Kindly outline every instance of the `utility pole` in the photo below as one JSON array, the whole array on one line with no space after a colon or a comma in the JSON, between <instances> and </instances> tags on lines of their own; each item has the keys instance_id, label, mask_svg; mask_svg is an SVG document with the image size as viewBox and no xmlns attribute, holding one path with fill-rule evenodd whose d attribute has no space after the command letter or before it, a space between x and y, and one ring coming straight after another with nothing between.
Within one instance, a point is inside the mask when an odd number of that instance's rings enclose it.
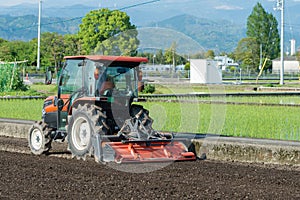
<instances>
[{"instance_id":1,"label":"utility pole","mask_svg":"<svg viewBox=\"0 0 300 200\"><path fill-rule=\"evenodd\" d=\"M153 58L153 69L155 65L155 60L156 56L154 53Z\"/></svg>"},{"instance_id":2,"label":"utility pole","mask_svg":"<svg viewBox=\"0 0 300 200\"><path fill-rule=\"evenodd\" d=\"M281 43L280 44L281 51L280 55L281 53L280 63L281 61L280 76L280 85L283 85L284 83L284 0L277 0L277 7L273 9L276 10L280 10L281 12L281 40L280 38Z\"/></svg>"},{"instance_id":3,"label":"utility pole","mask_svg":"<svg viewBox=\"0 0 300 200\"><path fill-rule=\"evenodd\" d=\"M260 59L259 70L261 70L262 66L262 44L260 44Z\"/></svg>"},{"instance_id":4,"label":"utility pole","mask_svg":"<svg viewBox=\"0 0 300 200\"><path fill-rule=\"evenodd\" d=\"M38 42L37 57L37 70L41 69L40 68L40 42L41 26L41 9L42 5L40 4L42 4L42 0L39 0L39 8L38 23Z\"/></svg>"}]
</instances>

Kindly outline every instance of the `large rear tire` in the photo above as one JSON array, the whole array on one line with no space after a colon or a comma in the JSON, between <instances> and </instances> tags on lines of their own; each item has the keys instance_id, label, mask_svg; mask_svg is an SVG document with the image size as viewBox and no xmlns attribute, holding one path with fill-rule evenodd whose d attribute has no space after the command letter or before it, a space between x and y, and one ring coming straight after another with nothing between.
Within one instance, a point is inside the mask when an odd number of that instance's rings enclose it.
<instances>
[{"instance_id":1,"label":"large rear tire","mask_svg":"<svg viewBox=\"0 0 300 200\"><path fill-rule=\"evenodd\" d=\"M72 152L72 157L76 157L77 159L81 159L85 160L87 155L93 155L92 136L98 134L102 127L98 124L99 115L101 112L97 109L96 109L94 105L84 104L86 105L79 105L78 108L73 108L72 115L68 125L68 149Z\"/></svg>"},{"instance_id":2,"label":"large rear tire","mask_svg":"<svg viewBox=\"0 0 300 200\"><path fill-rule=\"evenodd\" d=\"M132 105L131 108L130 113L131 117L135 118L141 121L144 126L149 129L152 130L152 125L153 121L150 117L149 115L149 111L148 110L143 108L143 106L139 105Z\"/></svg>"},{"instance_id":3,"label":"large rear tire","mask_svg":"<svg viewBox=\"0 0 300 200\"><path fill-rule=\"evenodd\" d=\"M40 155L47 152L51 149L51 143L52 141L50 137L49 138L49 133L47 130L47 126L44 122L40 121L33 124L29 131L28 138L29 147L30 147L32 153L36 155Z\"/></svg>"}]
</instances>

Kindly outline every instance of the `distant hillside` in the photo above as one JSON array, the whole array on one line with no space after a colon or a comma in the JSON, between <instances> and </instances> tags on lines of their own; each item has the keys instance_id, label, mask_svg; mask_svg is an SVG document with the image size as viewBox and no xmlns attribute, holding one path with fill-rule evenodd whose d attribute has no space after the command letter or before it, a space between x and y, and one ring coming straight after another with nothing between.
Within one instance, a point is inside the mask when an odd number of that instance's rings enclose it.
<instances>
[{"instance_id":1,"label":"distant hillside","mask_svg":"<svg viewBox=\"0 0 300 200\"><path fill-rule=\"evenodd\" d=\"M207 49L214 49L218 51L231 51L239 39L244 37L247 18L258 1L246 1L234 0L226 1L222 0L204 1L197 0L181 1L149 1L149 4L140 4L135 1L113 0L115 1L99 1L61 0L59 1L43 1L42 8L43 26L41 31L55 31L63 34L76 32L79 24L80 20L67 22L62 24L57 23L45 25L45 23L68 20L73 18L80 19L86 15L89 11L105 7L112 9L120 9L128 14L135 25L140 28L148 26L170 28L184 33L198 42ZM7 39L18 39L27 40L31 39L37 35L37 17L24 21L26 27L21 23L17 23L18 27L2 22L7 22L14 21L16 18L3 19L3 16L21 16L38 15L38 2L33 2L11 6L0 5L0 12L2 16L0 20L0 37ZM285 10L285 34L284 42L285 50L289 50L291 39L296 39L296 46L300 48L299 44L300 38L300 27L299 23L300 19L300 6L299 1L294 0L286 1ZM280 25L280 12L273 9L276 5L276 1L260 1L267 12L274 15ZM30 28L26 28L28 22ZM280 32L280 26L278 27Z\"/></svg>"},{"instance_id":2,"label":"distant hillside","mask_svg":"<svg viewBox=\"0 0 300 200\"><path fill-rule=\"evenodd\" d=\"M183 33L198 42L201 46L205 48L205 50L212 49L218 52L229 52L233 51L237 44L239 40L245 37L246 28L245 28L225 20L211 20L202 18L198 18L194 16L183 14L185 15L176 16L166 20L159 22L150 24L150 26L157 27L161 27L173 29Z\"/></svg>"},{"instance_id":3,"label":"distant hillside","mask_svg":"<svg viewBox=\"0 0 300 200\"><path fill-rule=\"evenodd\" d=\"M190 38L194 40L198 43L197 45L201 46L204 51L211 49L221 52L230 52L235 48L239 40L244 37L245 29L224 20L219 21L215 21L207 19L194 17L189 15L181 15L159 22L150 24L149 27L159 27L173 30ZM20 40L27 41L37 37L37 17L33 15L19 16L2 15L0 18L0 38L8 40ZM60 34L73 34L78 31L78 27L81 22L81 18L77 18L76 20L68 21L69 20L64 18L44 17L42 20L41 32L56 32ZM149 46L153 46L164 49L169 48L172 42L180 39L176 36L177 39L172 39L172 37L166 35L165 31L159 31L161 32L154 31L154 34L146 34L142 30L140 35L141 45L149 47ZM166 43L166 38L171 41ZM149 37L154 37L155 34L155 39ZM173 33L171 34L175 37Z\"/></svg>"},{"instance_id":4,"label":"distant hillside","mask_svg":"<svg viewBox=\"0 0 300 200\"><path fill-rule=\"evenodd\" d=\"M37 38L38 20L37 16L31 15L22 16L18 16L0 15L0 38L7 40L19 40L28 41L34 38ZM42 22L41 31L44 32L56 32L60 34L72 34L78 32L78 26L81 22L81 18L75 20L69 21L67 19L55 17L46 17L42 18Z\"/></svg>"}]
</instances>

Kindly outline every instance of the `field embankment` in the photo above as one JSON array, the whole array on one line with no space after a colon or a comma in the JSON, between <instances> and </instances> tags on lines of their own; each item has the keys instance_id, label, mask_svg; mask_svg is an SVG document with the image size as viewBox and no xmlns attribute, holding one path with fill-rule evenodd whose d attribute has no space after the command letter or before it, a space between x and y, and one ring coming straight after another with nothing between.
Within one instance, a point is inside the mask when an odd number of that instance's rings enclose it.
<instances>
[{"instance_id":1,"label":"field embankment","mask_svg":"<svg viewBox=\"0 0 300 200\"><path fill-rule=\"evenodd\" d=\"M266 140L246 138L242 138L226 137L214 135L201 135L201 137L195 136L192 142L195 147L195 151L200 159L205 157L212 160L235 161L257 163L268 163L300 166L300 142L283 141L275 140ZM25 140L27 137L28 131L31 125L31 121L25 121L17 120L13 121L5 120L0 120L0 136L5 136L19 138ZM23 152L30 153L29 148L25 149L14 145L13 143L8 142L0 143L0 150ZM190 133L187 137L193 138Z\"/></svg>"}]
</instances>

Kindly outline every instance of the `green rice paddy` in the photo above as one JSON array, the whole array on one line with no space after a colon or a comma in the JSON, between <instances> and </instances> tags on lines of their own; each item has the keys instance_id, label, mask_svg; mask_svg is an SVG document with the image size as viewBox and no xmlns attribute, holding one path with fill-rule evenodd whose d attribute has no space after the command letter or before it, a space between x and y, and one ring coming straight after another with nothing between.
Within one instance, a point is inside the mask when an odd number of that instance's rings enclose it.
<instances>
[{"instance_id":1,"label":"green rice paddy","mask_svg":"<svg viewBox=\"0 0 300 200\"><path fill-rule=\"evenodd\" d=\"M220 134L230 136L262 138L289 140L296 140L300 141L300 128L299 124L300 118L300 106L291 106L291 104L299 104L300 98L293 96L279 96L277 97L243 97L225 98L227 102L231 101L244 102L255 102L274 103L279 104L274 106L265 105L229 104L184 103L156 102L151 102L139 103L150 111L150 116L155 120L153 125L156 130L178 132L205 133ZM43 100L6 100L2 99L0 102L0 118L11 118L33 120L41 120Z\"/></svg>"}]
</instances>

